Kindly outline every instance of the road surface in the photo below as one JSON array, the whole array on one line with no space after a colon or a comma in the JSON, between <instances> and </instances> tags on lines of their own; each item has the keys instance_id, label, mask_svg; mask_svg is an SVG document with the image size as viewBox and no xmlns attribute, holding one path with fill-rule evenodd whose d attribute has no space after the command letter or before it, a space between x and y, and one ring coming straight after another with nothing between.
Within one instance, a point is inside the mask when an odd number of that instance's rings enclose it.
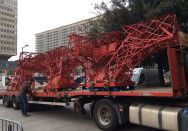
<instances>
[{"instance_id":1,"label":"road surface","mask_svg":"<svg viewBox=\"0 0 188 131\"><path fill-rule=\"evenodd\" d=\"M92 118L91 119L88 112L85 116L77 115L74 112L73 106L72 105L67 107L57 107L59 108L53 107L48 107L44 109L39 109L29 113L32 115L29 117L23 117L21 114L20 110L15 110L12 108L5 108L3 104L2 103L2 99L0 99L0 117L4 118L18 121L22 123L24 130L25 131L40 131L44 130L47 131L99 131L101 130L97 127ZM122 127L116 131L159 131L161 130L134 125L129 125ZM89 110L86 111L89 112Z\"/></svg>"}]
</instances>

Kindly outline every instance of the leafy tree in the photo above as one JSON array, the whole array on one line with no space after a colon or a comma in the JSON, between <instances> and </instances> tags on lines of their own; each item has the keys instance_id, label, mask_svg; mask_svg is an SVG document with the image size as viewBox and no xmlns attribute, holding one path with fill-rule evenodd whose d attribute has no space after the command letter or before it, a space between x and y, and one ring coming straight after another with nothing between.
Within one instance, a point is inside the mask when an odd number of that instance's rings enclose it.
<instances>
[{"instance_id":1,"label":"leafy tree","mask_svg":"<svg viewBox=\"0 0 188 131\"><path fill-rule=\"evenodd\" d=\"M107 4L103 2L100 4L95 4L95 8L98 12L99 15L102 15L102 19L100 19L90 24L94 26L93 27L90 32L96 31L97 32L105 32L116 31L120 31L122 30L121 27L123 25L131 24L136 22L134 18L132 17L130 12L128 8L126 6L127 3L125 2L112 0L110 5L107 5Z\"/></svg>"},{"instance_id":2,"label":"leafy tree","mask_svg":"<svg viewBox=\"0 0 188 131\"><path fill-rule=\"evenodd\" d=\"M188 33L188 0L109 0L111 1L107 4L103 2L99 4L95 4L95 7L94 7L99 15L103 15L103 18L98 20L96 25L94 28L99 28L97 27L96 26L101 26L99 27L103 29L103 32L110 31L120 31L122 25L132 24L141 21L146 20L150 18L157 17L164 14L169 13L171 13L176 14L180 28L180 30L186 33Z\"/></svg>"},{"instance_id":3,"label":"leafy tree","mask_svg":"<svg viewBox=\"0 0 188 131\"><path fill-rule=\"evenodd\" d=\"M129 0L129 7L134 15L138 15L139 17L138 16L139 21L141 20L145 20L151 18L159 16L167 13L171 13L176 14L178 21L179 27L180 25L180 30L186 33L188 33L188 0L138 0L140 1L134 0Z\"/></svg>"}]
</instances>

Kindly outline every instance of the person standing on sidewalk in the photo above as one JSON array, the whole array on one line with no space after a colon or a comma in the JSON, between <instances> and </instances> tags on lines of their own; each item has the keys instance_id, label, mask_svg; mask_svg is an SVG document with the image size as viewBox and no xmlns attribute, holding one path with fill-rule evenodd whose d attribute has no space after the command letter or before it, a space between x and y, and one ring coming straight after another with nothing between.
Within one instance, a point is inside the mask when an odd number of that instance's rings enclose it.
<instances>
[{"instance_id":1,"label":"person standing on sidewalk","mask_svg":"<svg viewBox=\"0 0 188 131\"><path fill-rule=\"evenodd\" d=\"M31 87L33 81L34 81L32 78L22 84L21 89L20 87L19 99L21 111L23 116L26 117L30 116L31 115L27 114L28 103L26 95L28 93L32 98L32 92Z\"/></svg>"}]
</instances>

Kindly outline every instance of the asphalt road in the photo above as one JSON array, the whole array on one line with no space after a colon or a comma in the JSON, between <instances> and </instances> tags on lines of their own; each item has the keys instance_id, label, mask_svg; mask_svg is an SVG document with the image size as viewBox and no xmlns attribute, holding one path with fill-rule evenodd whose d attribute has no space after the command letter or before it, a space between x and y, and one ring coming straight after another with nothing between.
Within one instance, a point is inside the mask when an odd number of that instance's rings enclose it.
<instances>
[{"instance_id":1,"label":"asphalt road","mask_svg":"<svg viewBox=\"0 0 188 131\"><path fill-rule=\"evenodd\" d=\"M41 130L50 131L100 131L99 129L94 122L92 118L91 119L88 112L85 116L77 115L74 112L73 106L72 105L67 107L57 107L59 108L53 107L46 107L43 109L39 109L29 113L32 115L29 117L23 117L21 114L20 110L15 110L11 108L5 108L3 104L2 103L2 99L0 99L0 117L3 118L9 119L21 122L25 131L43 131ZM151 128L134 125L130 124L120 128L121 129L117 129L117 131L159 131L159 130Z\"/></svg>"}]
</instances>

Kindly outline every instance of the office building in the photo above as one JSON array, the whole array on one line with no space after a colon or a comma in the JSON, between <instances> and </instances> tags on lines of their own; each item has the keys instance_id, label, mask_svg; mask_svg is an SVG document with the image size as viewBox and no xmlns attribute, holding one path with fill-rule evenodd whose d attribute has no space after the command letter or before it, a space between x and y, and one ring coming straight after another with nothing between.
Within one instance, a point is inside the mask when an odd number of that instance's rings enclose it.
<instances>
[{"instance_id":1,"label":"office building","mask_svg":"<svg viewBox=\"0 0 188 131\"><path fill-rule=\"evenodd\" d=\"M12 56L16 55L17 53L17 0L0 0L0 60L7 60Z\"/></svg>"},{"instance_id":2,"label":"office building","mask_svg":"<svg viewBox=\"0 0 188 131\"><path fill-rule=\"evenodd\" d=\"M68 36L73 33L88 33L91 26L89 25L90 21L93 21L98 19L100 17L95 17L88 19L71 24L57 28L40 33L39 33L35 35L36 39L36 44L35 42L36 52L39 53L43 53L56 48L60 46L67 46L69 38Z\"/></svg>"}]
</instances>

